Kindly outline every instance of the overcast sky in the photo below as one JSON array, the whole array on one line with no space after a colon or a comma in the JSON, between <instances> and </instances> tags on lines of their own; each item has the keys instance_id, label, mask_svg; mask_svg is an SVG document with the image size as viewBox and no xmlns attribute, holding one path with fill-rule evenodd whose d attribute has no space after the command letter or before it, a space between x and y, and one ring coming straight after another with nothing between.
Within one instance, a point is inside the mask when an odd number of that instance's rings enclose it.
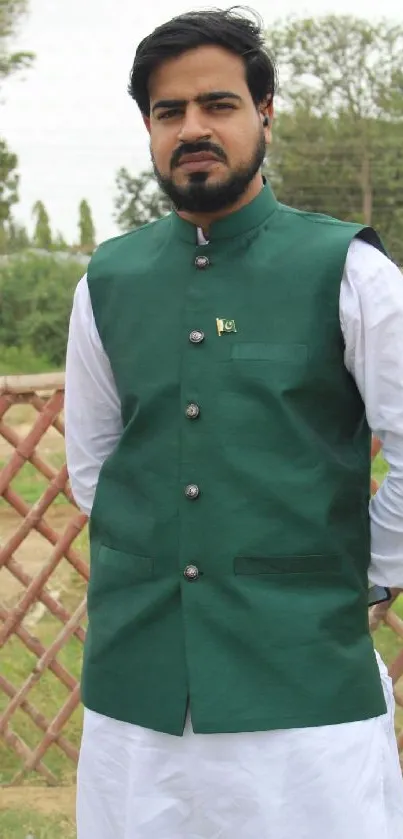
<instances>
[{"instance_id":1,"label":"overcast sky","mask_svg":"<svg viewBox=\"0 0 403 839\"><path fill-rule=\"evenodd\" d=\"M91 202L99 241L117 234L113 218L116 170L122 165L134 172L148 167L149 159L147 136L134 103L126 93L129 72L138 42L164 20L192 8L205 8L211 5L227 8L231 2L195 2L180 0L44 0L30 0L30 15L23 21L15 48L27 49L36 53L35 65L21 78L14 78L5 85L0 109L1 131L19 158L21 204L16 209L16 216L31 229L31 209L36 200L43 199L48 209L54 230L60 230L71 243L77 236L78 205L83 196ZM270 21L291 13L315 15L353 12L356 16L371 17L369 0L306 0L249 0L248 5L256 9L269 27ZM383 0L381 10L385 17L403 21L403 0Z\"/></svg>"}]
</instances>

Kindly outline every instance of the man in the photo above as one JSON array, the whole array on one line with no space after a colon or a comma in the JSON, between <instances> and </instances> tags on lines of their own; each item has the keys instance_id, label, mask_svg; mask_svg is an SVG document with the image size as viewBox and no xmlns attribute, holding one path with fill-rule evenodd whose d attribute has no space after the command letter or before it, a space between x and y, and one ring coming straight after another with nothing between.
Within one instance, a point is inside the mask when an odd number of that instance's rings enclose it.
<instances>
[{"instance_id":1,"label":"man","mask_svg":"<svg viewBox=\"0 0 403 839\"><path fill-rule=\"evenodd\" d=\"M270 140L276 76L258 24L232 10L184 14L160 27L138 46L129 91L139 106L149 135L156 178L175 208L167 218L101 245L77 289L70 326L66 388L67 452L73 491L81 508L91 514L91 575L83 683L85 718L78 779L78 839L324 839L400 839L403 834L403 791L393 730L393 701L390 681L380 661L381 679L368 628L368 584L403 587L403 285L399 270L388 260L374 231L280 206L260 172ZM370 477L370 427L381 440L392 471L368 509Z\"/></svg>"}]
</instances>

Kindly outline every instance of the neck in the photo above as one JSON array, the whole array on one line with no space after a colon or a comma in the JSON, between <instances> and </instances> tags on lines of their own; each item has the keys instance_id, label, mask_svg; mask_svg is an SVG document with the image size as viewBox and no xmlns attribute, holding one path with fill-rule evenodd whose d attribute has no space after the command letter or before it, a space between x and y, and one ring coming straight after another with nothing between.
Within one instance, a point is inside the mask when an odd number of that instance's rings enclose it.
<instances>
[{"instance_id":1,"label":"neck","mask_svg":"<svg viewBox=\"0 0 403 839\"><path fill-rule=\"evenodd\" d=\"M193 224L197 227L202 229L204 234L207 234L212 223L233 213L250 203L256 198L263 188L263 180L260 171L255 177L241 197L236 203L222 210L212 213L191 213L184 211L179 211L178 214L184 220Z\"/></svg>"}]
</instances>

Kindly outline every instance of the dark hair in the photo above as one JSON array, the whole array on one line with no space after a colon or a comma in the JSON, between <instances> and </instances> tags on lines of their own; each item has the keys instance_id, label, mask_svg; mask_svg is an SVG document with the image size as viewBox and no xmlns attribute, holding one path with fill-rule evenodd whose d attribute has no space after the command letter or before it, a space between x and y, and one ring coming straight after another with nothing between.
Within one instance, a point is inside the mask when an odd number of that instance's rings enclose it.
<instances>
[{"instance_id":1,"label":"dark hair","mask_svg":"<svg viewBox=\"0 0 403 839\"><path fill-rule=\"evenodd\" d=\"M233 7L227 10L212 9L189 12L176 17L158 27L139 44L130 76L129 94L136 102L143 115L150 116L150 101L148 87L149 79L152 72L165 61L178 56L190 50L206 45L217 45L241 57L244 61L247 83L253 100L256 106L263 102L272 100L277 87L277 73L275 63L266 49L263 31L263 23L258 14L242 7Z\"/></svg>"}]
</instances>

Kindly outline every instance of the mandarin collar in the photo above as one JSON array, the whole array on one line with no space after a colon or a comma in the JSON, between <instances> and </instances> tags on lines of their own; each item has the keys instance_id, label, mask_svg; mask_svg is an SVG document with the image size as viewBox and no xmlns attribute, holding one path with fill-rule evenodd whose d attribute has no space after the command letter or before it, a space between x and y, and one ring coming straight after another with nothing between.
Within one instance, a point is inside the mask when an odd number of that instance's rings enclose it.
<instances>
[{"instance_id":1,"label":"mandarin collar","mask_svg":"<svg viewBox=\"0 0 403 839\"><path fill-rule=\"evenodd\" d=\"M209 228L209 242L222 239L230 239L246 233L257 227L276 211L278 204L270 186L265 182L261 191L250 203L212 223ZM183 240L195 244L197 240L197 226L181 217L174 211L171 215L171 224L173 233Z\"/></svg>"}]
</instances>

